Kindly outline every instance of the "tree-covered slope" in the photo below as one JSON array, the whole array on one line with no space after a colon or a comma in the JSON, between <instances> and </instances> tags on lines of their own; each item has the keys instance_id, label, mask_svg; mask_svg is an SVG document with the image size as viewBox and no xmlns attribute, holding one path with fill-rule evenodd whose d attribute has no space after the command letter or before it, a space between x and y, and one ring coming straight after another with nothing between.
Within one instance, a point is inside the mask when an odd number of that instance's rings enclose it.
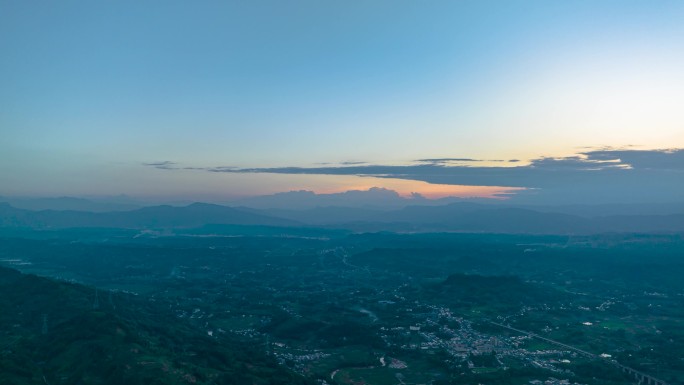
<instances>
[{"instance_id":1,"label":"tree-covered slope","mask_svg":"<svg viewBox=\"0 0 684 385\"><path fill-rule=\"evenodd\" d=\"M265 355L263 347L246 345L227 335L209 336L195 325L174 317L164 304L124 293L96 293L94 288L22 274L12 269L0 268L0 383L5 384L197 384L304 384L306 381L278 366L272 358Z\"/></svg>"}]
</instances>

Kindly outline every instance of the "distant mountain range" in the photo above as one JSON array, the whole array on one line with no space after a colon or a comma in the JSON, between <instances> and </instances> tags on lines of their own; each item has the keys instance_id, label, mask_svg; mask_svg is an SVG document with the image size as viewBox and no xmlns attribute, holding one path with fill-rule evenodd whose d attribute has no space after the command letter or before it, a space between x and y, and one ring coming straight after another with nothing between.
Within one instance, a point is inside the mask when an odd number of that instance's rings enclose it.
<instances>
[{"instance_id":1,"label":"distant mountain range","mask_svg":"<svg viewBox=\"0 0 684 385\"><path fill-rule=\"evenodd\" d=\"M218 229L207 225L263 226L278 227L319 227L344 229L361 232L393 231L404 232L470 232L542 234L584 234L614 232L684 232L684 214L634 214L583 216L551 211L553 207L533 208L471 203L455 203L439 206L409 206L394 210L387 210L341 207L320 207L302 210L258 209L197 203L182 207L166 206L153 206L127 211L116 211L100 213L68 210L45 210L35 211L16 208L6 203L0 203L0 228L54 229L79 228L175 229ZM603 208L608 212L615 208Z\"/></svg>"},{"instance_id":2,"label":"distant mountain range","mask_svg":"<svg viewBox=\"0 0 684 385\"><path fill-rule=\"evenodd\" d=\"M598 215L592 217L568 214L566 207L559 207L557 212L552 211L554 207L542 207L538 208L470 203L453 203L441 206L409 206L398 210L386 211L355 208L333 207L325 207L306 210L264 210L259 212L274 216L312 225L327 226L332 225L358 231L452 231L475 232L559 234L582 234L606 232L677 232L684 231L684 214L599 215L602 211L609 212L621 212L612 207L598 207L594 210ZM633 208L624 212L649 211Z\"/></svg>"},{"instance_id":3,"label":"distant mountain range","mask_svg":"<svg viewBox=\"0 0 684 385\"><path fill-rule=\"evenodd\" d=\"M234 207L247 207L257 209L294 209L299 210L335 206L386 210L397 209L412 205L438 206L456 202L497 203L497 200L486 198L468 198L448 197L436 199L429 199L419 194L415 193L409 197L405 197L393 190L382 188L374 187L367 190L352 190L344 192L323 194L305 190L294 191L223 201L212 201L212 203ZM182 206L192 203L192 201L180 201L152 203L138 200L124 195L88 198L74 197L0 197L0 203L7 203L16 208L31 210L66 210L96 212L127 211L145 207L163 204L174 206Z\"/></svg>"},{"instance_id":4,"label":"distant mountain range","mask_svg":"<svg viewBox=\"0 0 684 385\"><path fill-rule=\"evenodd\" d=\"M0 197L0 202L8 203L14 207L29 210L67 210L97 212L124 211L136 209L144 206L125 196L118 196L95 200L75 197L36 197L32 198L28 197Z\"/></svg>"},{"instance_id":5,"label":"distant mountain range","mask_svg":"<svg viewBox=\"0 0 684 385\"><path fill-rule=\"evenodd\" d=\"M287 209L302 210L320 207L346 207L382 210L397 209L412 205L431 206L441 206L449 203L469 201L482 203L496 201L488 198L468 198L448 197L436 199L429 199L419 194L415 193L408 197L404 197L395 191L383 188L374 187L367 190L353 190L337 193L321 194L305 190L285 192L268 195L251 197L229 202L230 206L241 206L259 209Z\"/></svg>"},{"instance_id":6,"label":"distant mountain range","mask_svg":"<svg viewBox=\"0 0 684 385\"><path fill-rule=\"evenodd\" d=\"M156 228L192 228L210 224L262 225L267 226L293 226L299 223L287 219L271 217L231 207L200 203L195 203L184 207L164 206L154 206L128 211L119 211L100 213L67 210L63 211L55 210L48 210L34 211L15 208L5 203L0 203L0 227L47 229L100 227L101 228L133 228L137 229Z\"/></svg>"},{"instance_id":7,"label":"distant mountain range","mask_svg":"<svg viewBox=\"0 0 684 385\"><path fill-rule=\"evenodd\" d=\"M492 208L501 207L528 209L540 212L560 213L585 217L620 215L657 215L684 214L684 202L627 204L622 203L557 205L525 204L518 202L514 195L511 199L473 198L447 197L436 199L430 199L416 193L408 197L402 196L394 190L375 187L365 190L352 190L344 192L323 194L305 190L292 191L227 201L217 201L213 200L208 203L232 207L248 208L273 212L285 212L321 209L337 212L336 217L344 211L351 211L347 215L356 215L360 217L379 211L391 211L413 206L443 206L454 203L475 205ZM30 210L44 210L100 212L127 211L158 205L185 206L193 201L155 202L143 201L123 195L86 198L78 197L0 197L0 203L6 203L16 208Z\"/></svg>"}]
</instances>

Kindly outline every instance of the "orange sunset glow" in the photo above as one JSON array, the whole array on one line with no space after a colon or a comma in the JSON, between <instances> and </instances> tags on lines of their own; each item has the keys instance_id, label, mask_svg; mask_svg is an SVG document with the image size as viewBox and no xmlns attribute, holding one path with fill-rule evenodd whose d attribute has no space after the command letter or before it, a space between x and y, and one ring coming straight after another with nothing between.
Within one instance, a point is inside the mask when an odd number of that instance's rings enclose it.
<instances>
[{"instance_id":1,"label":"orange sunset glow","mask_svg":"<svg viewBox=\"0 0 684 385\"><path fill-rule=\"evenodd\" d=\"M446 197L479 198L506 199L505 195L524 189L520 188L496 186L470 186L462 185L432 184L427 182L389 178L359 177L354 184L328 189L314 189L315 192L324 194L333 193L338 193L353 190L368 190L375 187L379 187L393 190L403 197L409 197L414 193L419 194L426 198L433 199L437 199Z\"/></svg>"}]
</instances>

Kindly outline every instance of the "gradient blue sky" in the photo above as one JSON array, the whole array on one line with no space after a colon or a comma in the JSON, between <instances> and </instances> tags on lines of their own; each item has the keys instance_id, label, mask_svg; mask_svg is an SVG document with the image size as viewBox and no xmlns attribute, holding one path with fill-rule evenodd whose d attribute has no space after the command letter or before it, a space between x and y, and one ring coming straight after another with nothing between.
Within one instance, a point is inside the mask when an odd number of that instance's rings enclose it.
<instances>
[{"instance_id":1,"label":"gradient blue sky","mask_svg":"<svg viewBox=\"0 0 684 385\"><path fill-rule=\"evenodd\" d=\"M170 161L188 168L236 167L240 168L319 167L321 163L364 162L387 165L405 164L417 159L450 157L492 160L520 159L524 163L543 157L568 157L590 147L633 145L637 149L684 148L684 1L387 1L227 1L174 2L170 1L52 2L0 1L0 195L88 195L119 194L200 199L267 193L302 188L320 191L335 191L377 185L430 192L428 184L411 186L399 180L362 178L352 175L226 173L147 167L142 163Z\"/></svg>"}]
</instances>

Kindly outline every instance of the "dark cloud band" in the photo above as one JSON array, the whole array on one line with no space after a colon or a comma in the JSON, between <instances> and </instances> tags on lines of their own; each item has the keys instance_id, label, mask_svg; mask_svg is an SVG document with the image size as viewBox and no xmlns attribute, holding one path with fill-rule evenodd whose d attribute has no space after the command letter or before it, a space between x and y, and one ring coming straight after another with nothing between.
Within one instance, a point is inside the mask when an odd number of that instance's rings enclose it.
<instances>
[{"instance_id":1,"label":"dark cloud band","mask_svg":"<svg viewBox=\"0 0 684 385\"><path fill-rule=\"evenodd\" d=\"M499 186L527 188L527 192L519 193L516 199L543 202L579 202L583 203L677 201L684 199L684 149L642 150L601 149L582 152L575 156L556 158L545 157L532 160L529 164L510 167L491 166L455 165L445 164L441 161L466 160L458 158L422 159L426 163L414 165L356 165L305 167L244 168L224 167L210 167L203 170L221 173L259 173L368 176L422 181L435 184L469 185L476 186ZM171 169L175 166L171 161L146 165L164 169Z\"/></svg>"}]
</instances>

